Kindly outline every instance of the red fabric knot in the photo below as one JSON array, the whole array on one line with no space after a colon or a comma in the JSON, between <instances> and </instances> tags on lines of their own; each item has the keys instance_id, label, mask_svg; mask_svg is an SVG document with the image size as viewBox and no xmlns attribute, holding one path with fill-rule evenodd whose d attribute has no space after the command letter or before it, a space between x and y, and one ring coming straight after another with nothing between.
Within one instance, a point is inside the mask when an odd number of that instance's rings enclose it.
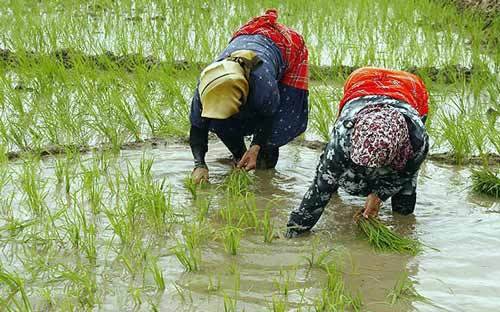
<instances>
[{"instance_id":1,"label":"red fabric knot","mask_svg":"<svg viewBox=\"0 0 500 312\"><path fill-rule=\"evenodd\" d=\"M269 22L273 24L276 23L277 17L278 19L278 14L277 10L273 8L274 9L270 9L266 10L265 15L267 15Z\"/></svg>"},{"instance_id":2,"label":"red fabric knot","mask_svg":"<svg viewBox=\"0 0 500 312\"><path fill-rule=\"evenodd\" d=\"M308 51L302 36L292 29L282 24L276 22L278 17L278 13L276 9L268 9L264 15L258 16L249 21L234 33L232 39L238 36L245 35L262 35L273 41L279 49L283 59L287 67L280 81L280 83L303 90L308 90Z\"/></svg>"}]
</instances>

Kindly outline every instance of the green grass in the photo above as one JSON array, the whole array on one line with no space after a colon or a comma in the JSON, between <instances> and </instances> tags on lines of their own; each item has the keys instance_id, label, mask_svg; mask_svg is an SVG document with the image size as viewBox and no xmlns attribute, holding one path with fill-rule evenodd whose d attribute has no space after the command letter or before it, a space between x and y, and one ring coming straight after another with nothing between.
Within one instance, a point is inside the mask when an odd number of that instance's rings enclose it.
<instances>
[{"instance_id":1,"label":"green grass","mask_svg":"<svg viewBox=\"0 0 500 312\"><path fill-rule=\"evenodd\" d=\"M390 304L393 305L399 301L403 300L408 301L423 301L427 300L426 298L417 293L414 287L415 283L414 281L410 279L405 272L396 282L396 283L392 289L390 289L387 295L387 299Z\"/></svg>"},{"instance_id":2,"label":"green grass","mask_svg":"<svg viewBox=\"0 0 500 312\"><path fill-rule=\"evenodd\" d=\"M16 307L17 310L22 311L33 311L29 298L26 292L24 283L23 279L15 274L5 271L0 265L0 282L5 286L1 288L0 295L0 304L4 307Z\"/></svg>"},{"instance_id":3,"label":"green grass","mask_svg":"<svg viewBox=\"0 0 500 312\"><path fill-rule=\"evenodd\" d=\"M320 248L320 242L319 238L314 238L311 244L310 254L305 258L307 262L310 269L315 268L322 268L329 262L332 255L333 255L334 249L328 249Z\"/></svg>"},{"instance_id":4,"label":"green grass","mask_svg":"<svg viewBox=\"0 0 500 312\"><path fill-rule=\"evenodd\" d=\"M351 295L345 285L341 270L339 268L338 264L331 262L324 266L327 276L326 284L321 293L314 301L314 311L346 311L344 310L360 311L362 304L360 297Z\"/></svg>"},{"instance_id":5,"label":"green grass","mask_svg":"<svg viewBox=\"0 0 500 312\"><path fill-rule=\"evenodd\" d=\"M223 241L224 247L227 253L231 254L232 255L236 255L240 246L240 243L242 234L242 230L239 228L228 225L223 228L222 229L220 234Z\"/></svg>"},{"instance_id":6,"label":"green grass","mask_svg":"<svg viewBox=\"0 0 500 312\"><path fill-rule=\"evenodd\" d=\"M186 271L190 272L197 271L200 269L202 257L201 247L206 241L208 237L208 232L206 224L186 224L183 228L182 233L183 237L183 241L178 241L176 246L172 248L172 251L179 261L183 266Z\"/></svg>"},{"instance_id":7,"label":"green grass","mask_svg":"<svg viewBox=\"0 0 500 312\"><path fill-rule=\"evenodd\" d=\"M247 171L240 169L233 169L220 186L225 189L229 197L230 196L245 196L250 191L250 187L254 181L252 176Z\"/></svg>"},{"instance_id":8,"label":"green grass","mask_svg":"<svg viewBox=\"0 0 500 312\"><path fill-rule=\"evenodd\" d=\"M281 12L280 21L300 31L304 36L309 47L311 64L331 66L333 73L320 69L313 74L317 82L311 86L310 128L323 140L328 140L346 73L340 68L353 68L365 65L382 66L392 68L421 68L418 72L432 91L432 118L440 125L433 138L438 143L444 136L458 163L474 153L486 154L483 147L485 116L478 116L498 101L497 78L495 72L498 62L495 46L490 43L477 16L469 12L459 12L452 6L429 0L416 2L402 1L382 1L375 4L367 0L343 1L331 7L326 0L312 1L305 10L298 2L268 1L261 6L245 0L232 5L232 14L226 14L227 2L215 1L213 5L221 10L207 9L204 2L194 1L189 7L181 4L140 1L114 3L104 0L88 5L59 0L38 2L26 6L6 1L0 10L1 43L16 60L6 59L0 69L0 92L2 96L0 120L0 151L40 151L52 146L63 147L105 144L117 151L125 142L140 141L153 137L186 138L189 127L188 115L192 93L200 69L193 66L180 70L179 61L209 63L225 46L233 30L254 15L262 13L264 7L277 7ZM452 116L444 117L439 111L447 113L456 100L448 98L448 94L455 94L474 115L475 124L457 124ZM467 77L452 77L435 71L444 68L455 68L457 64L475 68ZM498 148L496 133L487 133L488 140ZM71 67L63 61L66 54L71 56ZM190 18L193 14L204 17L194 21ZM161 66L154 62L148 56L161 62ZM211 29L215 35L207 33L206 29ZM473 131L459 131L465 127Z\"/></svg>"},{"instance_id":9,"label":"green grass","mask_svg":"<svg viewBox=\"0 0 500 312\"><path fill-rule=\"evenodd\" d=\"M492 169L485 167L484 168L473 170L471 175L472 183L472 188L475 192L489 195L499 199L500 195L500 179L499 175L498 170L496 172Z\"/></svg>"},{"instance_id":10,"label":"green grass","mask_svg":"<svg viewBox=\"0 0 500 312\"><path fill-rule=\"evenodd\" d=\"M363 234L367 237L368 241L376 250L388 252L393 252L405 254L416 255L422 250L422 246L420 242L416 240L402 236L398 234L385 225L379 220L375 218L370 218L366 219L362 216L356 221Z\"/></svg>"}]
</instances>

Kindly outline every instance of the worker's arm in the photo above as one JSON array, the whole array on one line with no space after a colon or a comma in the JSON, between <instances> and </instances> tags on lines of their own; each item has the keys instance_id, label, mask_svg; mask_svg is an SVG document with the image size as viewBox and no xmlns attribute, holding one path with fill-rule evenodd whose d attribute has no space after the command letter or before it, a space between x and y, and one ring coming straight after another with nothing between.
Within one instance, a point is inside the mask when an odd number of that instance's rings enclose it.
<instances>
[{"instance_id":1,"label":"worker's arm","mask_svg":"<svg viewBox=\"0 0 500 312\"><path fill-rule=\"evenodd\" d=\"M376 216L378 213L379 204L383 201L385 201L390 198L392 203L392 210L405 215L412 213L415 207L416 189L418 171L408 174L403 174L385 178L381 178L370 181L370 185L372 188L371 200L367 199L365 206L364 216Z\"/></svg>"},{"instance_id":2,"label":"worker's arm","mask_svg":"<svg viewBox=\"0 0 500 312\"><path fill-rule=\"evenodd\" d=\"M262 115L264 116L259 116L259 124L257 125L255 134L254 134L251 146L256 145L258 145L262 147L266 145L270 137L272 132L273 122L273 116L268 116Z\"/></svg>"},{"instance_id":3,"label":"worker's arm","mask_svg":"<svg viewBox=\"0 0 500 312\"><path fill-rule=\"evenodd\" d=\"M305 194L299 207L291 212L287 226L286 237L293 237L309 230L317 223L332 195L338 188L338 186L335 175L329 168L329 161L325 155L328 151L325 148L325 152L321 155L320 162L317 168L315 177L311 185Z\"/></svg>"},{"instance_id":4,"label":"worker's arm","mask_svg":"<svg viewBox=\"0 0 500 312\"><path fill-rule=\"evenodd\" d=\"M258 156L260 149L266 145L270 137L272 129L273 121L273 116L263 116L258 118L259 122L250 147L245 153L241 159L238 164L238 168L243 168L246 170L251 170L256 168L256 164Z\"/></svg>"},{"instance_id":5,"label":"worker's arm","mask_svg":"<svg viewBox=\"0 0 500 312\"><path fill-rule=\"evenodd\" d=\"M205 156L208 150L208 129L200 128L195 126L191 126L190 131L189 141L191 149L194 159L194 168L207 168L205 161Z\"/></svg>"},{"instance_id":6,"label":"worker's arm","mask_svg":"<svg viewBox=\"0 0 500 312\"><path fill-rule=\"evenodd\" d=\"M255 119L257 123L255 129L251 146L238 163L238 167L247 170L255 169L258 156L260 149L267 145L272 133L274 117L280 105L280 96L278 84L267 64L263 64L252 72L250 82L254 91L251 95L251 101L256 115Z\"/></svg>"},{"instance_id":7,"label":"worker's arm","mask_svg":"<svg viewBox=\"0 0 500 312\"><path fill-rule=\"evenodd\" d=\"M194 159L194 169L192 173L192 178L194 183L207 182L209 177L208 172L208 168L205 162L205 156L208 150L208 129L200 128L191 125L189 141L191 149Z\"/></svg>"},{"instance_id":8,"label":"worker's arm","mask_svg":"<svg viewBox=\"0 0 500 312\"><path fill-rule=\"evenodd\" d=\"M194 160L194 169L192 173L192 178L195 183L199 183L208 180L208 168L205 162L205 156L208 150L208 136L209 128L208 130L209 123L207 119L201 117L201 102L199 96L198 90L196 87L191 105L190 118L191 126L190 130L189 141Z\"/></svg>"}]
</instances>

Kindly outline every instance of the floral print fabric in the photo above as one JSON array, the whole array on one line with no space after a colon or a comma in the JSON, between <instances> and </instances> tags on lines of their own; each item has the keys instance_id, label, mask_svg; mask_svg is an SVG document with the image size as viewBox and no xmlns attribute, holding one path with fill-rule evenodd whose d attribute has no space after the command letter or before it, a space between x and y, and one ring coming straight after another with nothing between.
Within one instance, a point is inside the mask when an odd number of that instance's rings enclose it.
<instances>
[{"instance_id":1,"label":"floral print fabric","mask_svg":"<svg viewBox=\"0 0 500 312\"><path fill-rule=\"evenodd\" d=\"M409 138L408 129L404 116L396 110L389 106L385 105L377 105L375 106L369 106L357 113L354 125L354 130L352 136L352 143L351 160L358 165L366 167L375 168L386 166L390 166L396 170L402 170L406 164L406 161L410 159L413 153Z\"/></svg>"}]
</instances>

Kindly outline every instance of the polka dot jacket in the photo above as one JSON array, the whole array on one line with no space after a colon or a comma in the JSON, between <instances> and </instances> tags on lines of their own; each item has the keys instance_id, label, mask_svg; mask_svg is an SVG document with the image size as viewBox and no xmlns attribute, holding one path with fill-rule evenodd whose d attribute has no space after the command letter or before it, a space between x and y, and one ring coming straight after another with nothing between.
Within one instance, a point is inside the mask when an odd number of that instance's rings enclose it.
<instances>
[{"instance_id":1,"label":"polka dot jacket","mask_svg":"<svg viewBox=\"0 0 500 312\"><path fill-rule=\"evenodd\" d=\"M306 130L308 119L308 91L279 83L288 66L284 62L279 49L269 38L261 35L242 35L233 39L228 46L219 56L216 61L226 58L234 51L245 49L255 51L258 56L262 60L262 64L252 71L249 80L249 94L246 102L241 108L240 112L231 118L223 120L201 118L201 103L197 89L192 100L190 116L191 125L203 129L208 129L221 137L236 137L250 135L258 136L260 132L266 131L262 127L262 120L270 118L272 126L264 143L270 147L278 147L286 144L298 136Z\"/></svg>"}]
</instances>

